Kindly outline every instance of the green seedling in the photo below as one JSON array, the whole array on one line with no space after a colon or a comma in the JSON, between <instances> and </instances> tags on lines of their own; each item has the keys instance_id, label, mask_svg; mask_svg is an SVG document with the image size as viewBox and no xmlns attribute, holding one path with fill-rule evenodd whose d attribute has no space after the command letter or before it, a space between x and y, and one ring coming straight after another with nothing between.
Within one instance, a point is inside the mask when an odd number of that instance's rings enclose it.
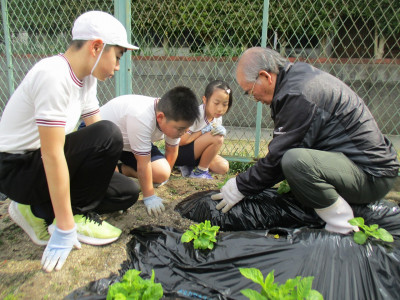
<instances>
[{"instance_id":1,"label":"green seedling","mask_svg":"<svg viewBox=\"0 0 400 300\"><path fill-rule=\"evenodd\" d=\"M265 280L260 270L255 268L239 268L240 273L245 277L260 285L261 287L261 293L251 289L240 290L242 294L251 300L281 300L279 299L292 300L304 299L311 300L319 300L324 298L318 291L312 289L312 282L315 277L304 277L298 276L294 279L288 279L285 284L279 285L274 282L274 269L266 276Z\"/></svg>"},{"instance_id":2,"label":"green seedling","mask_svg":"<svg viewBox=\"0 0 400 300\"><path fill-rule=\"evenodd\" d=\"M361 230L357 232L354 233L354 241L360 245L365 244L368 238L369 237L373 237L376 239L381 240L387 242L393 242L393 236L386 230L382 228L379 228L378 224L369 225L371 226L365 225L364 219L361 217L358 217L351 219L348 221L351 225L356 226L358 226Z\"/></svg>"},{"instance_id":3,"label":"green seedling","mask_svg":"<svg viewBox=\"0 0 400 300\"><path fill-rule=\"evenodd\" d=\"M287 181L288 180L283 180L279 185L278 190L277 188L277 193L280 194L284 194L290 192L290 190L291 190L289 185Z\"/></svg>"},{"instance_id":4,"label":"green seedling","mask_svg":"<svg viewBox=\"0 0 400 300\"><path fill-rule=\"evenodd\" d=\"M143 279L138 275L142 272L140 271L132 269L126 272L123 277L121 282L118 282L110 286L108 292L106 300L126 300L130 299L145 300L159 300L163 295L163 289L161 283L154 283L155 274L153 269L151 279L147 280Z\"/></svg>"},{"instance_id":5,"label":"green seedling","mask_svg":"<svg viewBox=\"0 0 400 300\"><path fill-rule=\"evenodd\" d=\"M182 235L181 240L182 243L187 243L193 240L193 244L195 249L213 249L214 245L216 241L216 236L219 230L220 226L211 226L210 220L206 220L205 222L193 225L190 226L190 230L188 230Z\"/></svg>"}]
</instances>

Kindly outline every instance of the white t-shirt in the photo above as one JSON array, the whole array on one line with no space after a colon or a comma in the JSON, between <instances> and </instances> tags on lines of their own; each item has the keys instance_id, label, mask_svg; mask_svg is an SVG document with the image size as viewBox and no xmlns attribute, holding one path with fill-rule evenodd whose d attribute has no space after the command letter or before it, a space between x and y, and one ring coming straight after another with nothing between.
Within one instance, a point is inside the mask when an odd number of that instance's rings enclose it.
<instances>
[{"instance_id":1,"label":"white t-shirt","mask_svg":"<svg viewBox=\"0 0 400 300\"><path fill-rule=\"evenodd\" d=\"M136 155L151 155L151 143L164 139L167 145L176 146L179 144L180 138L174 139L164 135L162 131L158 128L156 118L156 107L158 99L153 97L138 95L124 95L112 99L100 108L100 114L102 119L111 121L119 127L122 133L124 145L123 150L126 151L131 151Z\"/></svg>"},{"instance_id":2,"label":"white t-shirt","mask_svg":"<svg viewBox=\"0 0 400 300\"><path fill-rule=\"evenodd\" d=\"M204 104L200 104L202 105L199 105L199 111L200 115L199 117L189 129L187 132L190 134L201 130L205 127L210 123L216 127L220 125L222 125L222 117L216 118L215 118L210 122L208 120L205 113L205 109Z\"/></svg>"},{"instance_id":3,"label":"white t-shirt","mask_svg":"<svg viewBox=\"0 0 400 300\"><path fill-rule=\"evenodd\" d=\"M46 58L38 62L27 74L21 83L10 98L4 110L0 123L0 152L19 153L35 150L41 147L38 129L38 126L61 127L65 127L65 133L68 134L74 130L79 119L94 115L99 112L99 104L96 96L97 84L97 79L91 75L84 78L83 81L79 80L73 72L68 62L64 56L61 54L53 57Z\"/></svg>"}]
</instances>

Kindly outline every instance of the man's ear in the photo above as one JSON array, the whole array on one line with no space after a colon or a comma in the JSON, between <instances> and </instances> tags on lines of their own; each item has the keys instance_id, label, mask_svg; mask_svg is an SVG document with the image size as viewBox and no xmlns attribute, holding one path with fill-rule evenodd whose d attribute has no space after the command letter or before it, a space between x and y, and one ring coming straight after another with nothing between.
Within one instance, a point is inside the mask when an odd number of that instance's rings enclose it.
<instances>
[{"instance_id":1,"label":"man's ear","mask_svg":"<svg viewBox=\"0 0 400 300\"><path fill-rule=\"evenodd\" d=\"M272 81L272 77L270 73L264 70L260 70L262 71L259 71L259 76L263 76L267 78L267 80L271 85Z\"/></svg>"},{"instance_id":2,"label":"man's ear","mask_svg":"<svg viewBox=\"0 0 400 300\"><path fill-rule=\"evenodd\" d=\"M93 56L97 56L98 53L100 53L103 47L103 41L101 39L97 39L89 42L89 48L90 52Z\"/></svg>"}]
</instances>

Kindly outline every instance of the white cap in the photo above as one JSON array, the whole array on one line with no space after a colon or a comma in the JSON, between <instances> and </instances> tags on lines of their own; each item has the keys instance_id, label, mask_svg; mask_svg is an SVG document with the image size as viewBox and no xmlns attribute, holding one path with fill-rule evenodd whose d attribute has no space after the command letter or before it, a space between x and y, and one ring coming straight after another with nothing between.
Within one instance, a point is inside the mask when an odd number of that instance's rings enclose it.
<instances>
[{"instance_id":1,"label":"white cap","mask_svg":"<svg viewBox=\"0 0 400 300\"><path fill-rule=\"evenodd\" d=\"M72 32L72 40L91 40L100 39L108 45L115 45L120 46L129 50L135 50L140 49L137 47L128 43L126 30L120 21L110 14L100 11L90 11L81 15L75 20Z\"/></svg>"}]
</instances>

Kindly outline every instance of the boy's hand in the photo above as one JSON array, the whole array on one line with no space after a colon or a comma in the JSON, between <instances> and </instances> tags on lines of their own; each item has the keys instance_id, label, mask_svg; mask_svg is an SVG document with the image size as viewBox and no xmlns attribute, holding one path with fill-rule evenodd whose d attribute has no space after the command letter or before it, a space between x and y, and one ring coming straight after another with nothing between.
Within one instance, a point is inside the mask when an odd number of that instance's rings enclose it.
<instances>
[{"instance_id":1,"label":"boy's hand","mask_svg":"<svg viewBox=\"0 0 400 300\"><path fill-rule=\"evenodd\" d=\"M146 197L143 198L145 206L146 206L148 214L150 215L155 214L153 215L157 216L161 215L164 210L165 212L165 208L162 202L163 202L163 199L155 195L150 196Z\"/></svg>"},{"instance_id":2,"label":"boy's hand","mask_svg":"<svg viewBox=\"0 0 400 300\"><path fill-rule=\"evenodd\" d=\"M212 130L212 126L210 122L208 125L201 130L201 133L204 134Z\"/></svg>"},{"instance_id":3,"label":"boy's hand","mask_svg":"<svg viewBox=\"0 0 400 300\"><path fill-rule=\"evenodd\" d=\"M214 137L214 135L219 135L226 136L226 130L224 126L220 125L214 128L212 128L211 133Z\"/></svg>"},{"instance_id":4,"label":"boy's hand","mask_svg":"<svg viewBox=\"0 0 400 300\"><path fill-rule=\"evenodd\" d=\"M42 257L41 264L44 271L49 272L53 271L53 269L60 270L65 262L70 252L74 246L79 249L81 248L81 245L77 238L76 224L73 229L66 231L60 229L56 226L54 231L46 247Z\"/></svg>"}]
</instances>

